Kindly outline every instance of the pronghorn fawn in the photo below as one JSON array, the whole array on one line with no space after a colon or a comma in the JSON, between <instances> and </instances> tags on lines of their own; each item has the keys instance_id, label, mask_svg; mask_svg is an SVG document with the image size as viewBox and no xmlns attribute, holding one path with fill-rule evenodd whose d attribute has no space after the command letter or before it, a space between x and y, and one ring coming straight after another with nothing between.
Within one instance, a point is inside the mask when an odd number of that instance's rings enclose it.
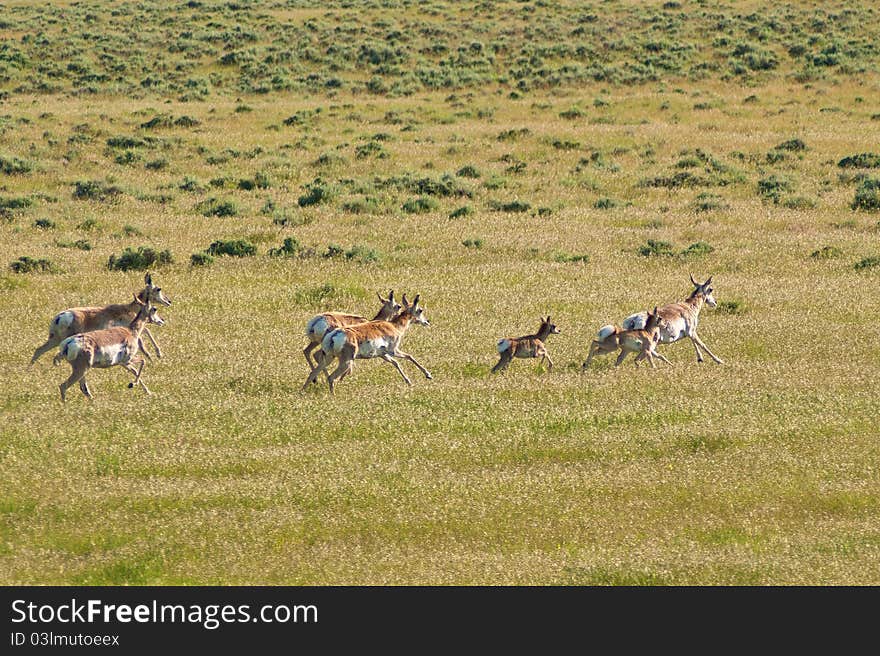
<instances>
[{"instance_id":1,"label":"pronghorn fawn","mask_svg":"<svg viewBox=\"0 0 880 656\"><path fill-rule=\"evenodd\" d=\"M548 365L548 371L552 371L553 362L547 350L545 343L549 335L561 333L560 329L551 322L549 314L546 318L541 318L541 323L538 332L534 334L513 338L503 338L497 341L497 349L500 355L499 361L492 369L492 374L501 371L507 368L513 358L541 358L541 365L546 358Z\"/></svg>"},{"instance_id":2,"label":"pronghorn fawn","mask_svg":"<svg viewBox=\"0 0 880 656\"><path fill-rule=\"evenodd\" d=\"M309 384L315 382L319 374L326 369L333 358L338 358L339 363L336 369L328 377L329 391L334 392L335 381L342 378L351 372L355 359L370 359L378 357L393 364L408 385L413 385L395 358L401 358L411 361L429 380L433 376L411 355L402 351L400 347L404 334L411 323L427 326L431 325L425 314L425 309L420 304L420 295L416 296L411 304L407 300L405 293L402 298L403 306L401 311L394 317L388 321L377 320L337 329L330 332L323 338L320 354L317 358L318 364L310 374L302 388L307 389Z\"/></svg>"},{"instance_id":3,"label":"pronghorn fawn","mask_svg":"<svg viewBox=\"0 0 880 656\"><path fill-rule=\"evenodd\" d=\"M658 358L668 364L672 364L664 356L656 351L656 346L658 342L661 329L661 319L656 306L653 312L648 312L645 324L643 328L625 330L613 325L605 325L598 331L596 339L592 341L588 356L582 367L585 371L588 367L593 357L598 354L604 354L621 350L614 366L619 366L629 353L637 353L635 361L636 367L642 360L647 359L652 368L655 368L654 357Z\"/></svg>"},{"instance_id":4,"label":"pronghorn fawn","mask_svg":"<svg viewBox=\"0 0 880 656\"><path fill-rule=\"evenodd\" d=\"M151 274L145 275L145 287L136 297L135 301L123 304L115 304L99 307L73 307L58 313L50 323L49 336L46 342L35 350L29 365L31 365L46 352L56 347L66 338L76 334L85 333L115 327L125 327L129 325L140 310L141 304L148 301L155 305L171 306L171 302L165 295L160 288L153 285ZM152 343L156 351L157 357L161 358L161 350L148 328L144 327L143 332ZM153 317L158 318L158 314L152 314L150 322L161 326L161 318L157 322ZM139 344L144 353L149 360L149 353Z\"/></svg>"},{"instance_id":5,"label":"pronghorn fawn","mask_svg":"<svg viewBox=\"0 0 880 656\"><path fill-rule=\"evenodd\" d=\"M139 311L127 327L116 327L74 335L65 339L61 344L58 353L52 361L57 366L62 360L66 360L72 365L72 372L69 378L60 385L61 398L64 402L67 389L77 382L84 395L91 399L92 395L86 382L85 375L91 368L106 368L121 365L134 375L135 379L128 387L138 384L149 394L149 390L141 379L145 359L138 354L141 334L151 317L160 326L163 321L156 316L156 310L149 299L143 302L134 295ZM135 368L134 364L140 364L139 368Z\"/></svg>"},{"instance_id":6,"label":"pronghorn fawn","mask_svg":"<svg viewBox=\"0 0 880 656\"><path fill-rule=\"evenodd\" d=\"M366 322L370 320L362 316L338 312L327 312L315 316L306 324L306 335L309 341L308 345L303 349L303 353L311 369L314 369L318 365L313 361L311 352L320 345L325 335L335 329ZM403 307L395 301L392 289L387 298L383 298L380 292L376 293L382 305L372 321L387 321L396 315Z\"/></svg>"},{"instance_id":7,"label":"pronghorn fawn","mask_svg":"<svg viewBox=\"0 0 880 656\"><path fill-rule=\"evenodd\" d=\"M712 308L716 307L716 302L711 285L712 280L711 276L702 284L689 275L694 288L688 298L680 302L668 304L660 307L658 311L662 322L659 338L661 343L672 343L688 337L692 340L697 356L697 362L703 362L701 347L717 364L723 364L722 360L713 354L697 334L697 329L700 312L704 304ZM628 316L622 323L624 329L643 328L648 314L643 312Z\"/></svg>"}]
</instances>

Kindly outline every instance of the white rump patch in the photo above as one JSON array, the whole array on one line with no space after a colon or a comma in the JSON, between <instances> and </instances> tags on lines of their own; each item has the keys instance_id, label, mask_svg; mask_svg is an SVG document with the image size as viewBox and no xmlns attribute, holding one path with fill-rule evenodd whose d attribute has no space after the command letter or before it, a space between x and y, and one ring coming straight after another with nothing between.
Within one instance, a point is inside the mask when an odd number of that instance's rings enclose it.
<instances>
[{"instance_id":1,"label":"white rump patch","mask_svg":"<svg viewBox=\"0 0 880 656\"><path fill-rule=\"evenodd\" d=\"M325 317L320 315L314 317L307 323L306 332L307 336L313 341L317 341L325 335L330 327Z\"/></svg>"},{"instance_id":2,"label":"white rump patch","mask_svg":"<svg viewBox=\"0 0 880 656\"><path fill-rule=\"evenodd\" d=\"M647 312L636 313L625 318L622 323L622 328L625 330L636 330L643 329L647 322Z\"/></svg>"},{"instance_id":3,"label":"white rump patch","mask_svg":"<svg viewBox=\"0 0 880 656\"><path fill-rule=\"evenodd\" d=\"M615 326L610 324L600 327L597 336L597 340L603 340L615 333Z\"/></svg>"},{"instance_id":4,"label":"white rump patch","mask_svg":"<svg viewBox=\"0 0 880 656\"><path fill-rule=\"evenodd\" d=\"M75 360L81 351L82 347L78 336L72 336L64 340L61 344L59 348L64 358L71 362Z\"/></svg>"},{"instance_id":5,"label":"white rump patch","mask_svg":"<svg viewBox=\"0 0 880 656\"><path fill-rule=\"evenodd\" d=\"M73 312L65 311L58 314L53 321L49 332L54 335L58 335L67 334L71 325L75 320L75 316Z\"/></svg>"},{"instance_id":6,"label":"white rump patch","mask_svg":"<svg viewBox=\"0 0 880 656\"><path fill-rule=\"evenodd\" d=\"M507 351L511 346L510 340L506 338L498 339L497 346L497 351L500 353Z\"/></svg>"},{"instance_id":7,"label":"white rump patch","mask_svg":"<svg viewBox=\"0 0 880 656\"><path fill-rule=\"evenodd\" d=\"M322 341L322 350L326 353L336 357L343 347L346 341L346 336L344 331L340 329L335 329L325 334Z\"/></svg>"}]
</instances>

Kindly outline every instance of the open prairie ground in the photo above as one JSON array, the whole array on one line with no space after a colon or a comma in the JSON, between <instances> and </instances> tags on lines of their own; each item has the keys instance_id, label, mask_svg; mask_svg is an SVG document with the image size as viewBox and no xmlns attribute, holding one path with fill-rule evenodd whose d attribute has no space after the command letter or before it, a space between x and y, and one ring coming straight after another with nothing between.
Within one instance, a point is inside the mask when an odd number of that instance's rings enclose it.
<instances>
[{"instance_id":1,"label":"open prairie ground","mask_svg":"<svg viewBox=\"0 0 880 656\"><path fill-rule=\"evenodd\" d=\"M219 3L203 2L0 4L0 583L12 584L880 584L880 289L880 14L872 2L751 2ZM70 366L52 367L53 351L27 367L53 316L67 307L127 301L148 271L173 301L154 333L165 355L144 369L153 396L129 388L121 367L89 373L94 402L73 387L63 405L57 391ZM387 290L421 296L432 326L410 328L402 345L433 372L430 382L405 361L412 388L384 361L360 361L331 397L324 382L305 392L304 323L319 311L343 310L372 315ZM689 276L712 277L718 307L701 313L700 336L725 364L699 363L688 340L659 348L674 364L653 369L603 356L583 373L581 365L598 326L689 294ZM549 373L532 360L516 360L504 375L491 375L497 338L533 332L547 313L562 330L546 343L556 366Z\"/></svg>"}]
</instances>

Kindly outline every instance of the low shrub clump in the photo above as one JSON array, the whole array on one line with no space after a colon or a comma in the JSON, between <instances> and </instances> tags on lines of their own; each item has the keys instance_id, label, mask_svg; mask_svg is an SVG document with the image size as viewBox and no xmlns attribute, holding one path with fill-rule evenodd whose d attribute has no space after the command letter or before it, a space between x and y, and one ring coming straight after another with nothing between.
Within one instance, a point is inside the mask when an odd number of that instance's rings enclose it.
<instances>
[{"instance_id":1,"label":"low shrub clump","mask_svg":"<svg viewBox=\"0 0 880 656\"><path fill-rule=\"evenodd\" d=\"M672 244L668 242L659 240L649 239L646 244L639 247L638 252L641 255L646 257L661 256L673 256L675 253Z\"/></svg>"},{"instance_id":2,"label":"low shrub clump","mask_svg":"<svg viewBox=\"0 0 880 656\"><path fill-rule=\"evenodd\" d=\"M195 267L207 266L211 264L215 261L215 258L211 255L205 252L200 252L191 254L190 261L191 265Z\"/></svg>"},{"instance_id":3,"label":"low shrub clump","mask_svg":"<svg viewBox=\"0 0 880 656\"><path fill-rule=\"evenodd\" d=\"M298 198L298 206L305 207L313 206L329 202L335 198L338 192L335 186L325 183L319 177L305 187L306 192Z\"/></svg>"},{"instance_id":4,"label":"low shrub clump","mask_svg":"<svg viewBox=\"0 0 880 656\"><path fill-rule=\"evenodd\" d=\"M238 205L234 200L211 197L197 204L195 209L202 215L208 217L233 217L238 215L239 211Z\"/></svg>"},{"instance_id":5,"label":"low shrub clump","mask_svg":"<svg viewBox=\"0 0 880 656\"><path fill-rule=\"evenodd\" d=\"M838 162L837 166L841 168L880 168L880 154L869 152L844 157Z\"/></svg>"},{"instance_id":6,"label":"low shrub clump","mask_svg":"<svg viewBox=\"0 0 880 656\"><path fill-rule=\"evenodd\" d=\"M872 178L866 178L861 183L857 190L851 207L855 210L877 211L880 210L880 179Z\"/></svg>"},{"instance_id":7,"label":"low shrub clump","mask_svg":"<svg viewBox=\"0 0 880 656\"><path fill-rule=\"evenodd\" d=\"M121 188L112 184L95 180L89 181L77 181L74 186L73 197L79 200L89 200L104 201L116 198L123 193Z\"/></svg>"},{"instance_id":8,"label":"low shrub clump","mask_svg":"<svg viewBox=\"0 0 880 656\"><path fill-rule=\"evenodd\" d=\"M811 253L811 257L815 259L829 259L836 258L842 255L841 249L827 245Z\"/></svg>"},{"instance_id":9,"label":"low shrub clump","mask_svg":"<svg viewBox=\"0 0 880 656\"><path fill-rule=\"evenodd\" d=\"M144 270L155 266L169 264L173 263L173 258L171 252L167 250L158 251L150 247L145 247L141 246L136 251L127 246L119 256L111 255L108 261L107 268L111 270L118 270L122 271L135 270Z\"/></svg>"},{"instance_id":10,"label":"low shrub clump","mask_svg":"<svg viewBox=\"0 0 880 656\"><path fill-rule=\"evenodd\" d=\"M402 209L406 212L412 214L425 213L433 211L439 208L439 204L437 200L428 196L419 196L419 197L409 199L403 203Z\"/></svg>"},{"instance_id":11,"label":"low shrub clump","mask_svg":"<svg viewBox=\"0 0 880 656\"><path fill-rule=\"evenodd\" d=\"M246 239L239 239L237 240L218 240L213 242L206 250L207 253L214 256L224 256L243 257L256 255L258 248Z\"/></svg>"},{"instance_id":12,"label":"low shrub clump","mask_svg":"<svg viewBox=\"0 0 880 656\"><path fill-rule=\"evenodd\" d=\"M28 256L22 256L10 263L9 268L15 273L23 274L30 273L54 273L58 271L57 267L48 259L42 258L32 258Z\"/></svg>"}]
</instances>

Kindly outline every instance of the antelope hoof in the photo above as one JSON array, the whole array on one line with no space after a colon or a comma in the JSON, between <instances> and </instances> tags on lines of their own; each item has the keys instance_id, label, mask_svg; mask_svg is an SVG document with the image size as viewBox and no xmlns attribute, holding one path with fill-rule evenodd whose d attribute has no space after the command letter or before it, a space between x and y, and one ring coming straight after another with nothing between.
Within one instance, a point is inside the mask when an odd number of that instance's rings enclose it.
<instances>
[{"instance_id":1,"label":"antelope hoof","mask_svg":"<svg viewBox=\"0 0 880 656\"><path fill-rule=\"evenodd\" d=\"M425 377L426 375L426 379L431 380L433 380L433 376L429 373L431 372L426 372Z\"/></svg>"}]
</instances>

